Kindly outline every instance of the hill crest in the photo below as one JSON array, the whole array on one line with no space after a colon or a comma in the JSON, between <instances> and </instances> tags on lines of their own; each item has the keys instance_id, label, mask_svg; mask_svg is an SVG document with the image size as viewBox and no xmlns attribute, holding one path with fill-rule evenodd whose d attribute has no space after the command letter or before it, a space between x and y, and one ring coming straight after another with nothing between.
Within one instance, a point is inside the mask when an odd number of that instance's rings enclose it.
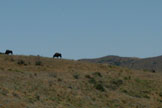
<instances>
[{"instance_id":1,"label":"hill crest","mask_svg":"<svg viewBox=\"0 0 162 108\"><path fill-rule=\"evenodd\" d=\"M145 58L128 57L126 57L114 56L110 55L112 56L108 56L92 59L82 59L79 61L84 61L98 63L107 63L113 65L125 67L133 69L147 70L150 71L154 70L158 72L162 72L162 56L153 57Z\"/></svg>"}]
</instances>

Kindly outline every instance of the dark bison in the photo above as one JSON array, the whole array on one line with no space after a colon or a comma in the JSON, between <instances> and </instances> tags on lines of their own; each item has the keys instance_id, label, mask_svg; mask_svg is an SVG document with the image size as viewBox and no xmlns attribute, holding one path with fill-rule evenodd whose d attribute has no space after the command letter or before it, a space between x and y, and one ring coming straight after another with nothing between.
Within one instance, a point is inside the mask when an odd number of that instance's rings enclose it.
<instances>
[{"instance_id":1,"label":"dark bison","mask_svg":"<svg viewBox=\"0 0 162 108\"><path fill-rule=\"evenodd\" d=\"M62 54L60 53L55 53L53 56L54 59L55 57L58 58L60 58L58 57L62 58Z\"/></svg>"},{"instance_id":2,"label":"dark bison","mask_svg":"<svg viewBox=\"0 0 162 108\"><path fill-rule=\"evenodd\" d=\"M6 50L5 54L9 55L9 54L13 55L13 51L11 50Z\"/></svg>"}]
</instances>

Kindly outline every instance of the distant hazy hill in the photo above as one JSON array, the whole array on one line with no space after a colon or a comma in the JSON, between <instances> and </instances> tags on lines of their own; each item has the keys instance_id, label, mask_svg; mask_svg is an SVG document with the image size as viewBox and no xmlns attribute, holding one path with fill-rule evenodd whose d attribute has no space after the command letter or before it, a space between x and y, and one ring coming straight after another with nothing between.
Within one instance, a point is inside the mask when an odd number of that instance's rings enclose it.
<instances>
[{"instance_id":1,"label":"distant hazy hill","mask_svg":"<svg viewBox=\"0 0 162 108\"><path fill-rule=\"evenodd\" d=\"M112 56L107 56L103 57L94 59L83 59L80 61L85 61L97 63L108 63L114 65L125 67L131 68L134 69L139 69L151 71L153 70L157 71L161 71L162 73L162 56L147 58L142 58L144 59L140 58L126 57Z\"/></svg>"}]
</instances>

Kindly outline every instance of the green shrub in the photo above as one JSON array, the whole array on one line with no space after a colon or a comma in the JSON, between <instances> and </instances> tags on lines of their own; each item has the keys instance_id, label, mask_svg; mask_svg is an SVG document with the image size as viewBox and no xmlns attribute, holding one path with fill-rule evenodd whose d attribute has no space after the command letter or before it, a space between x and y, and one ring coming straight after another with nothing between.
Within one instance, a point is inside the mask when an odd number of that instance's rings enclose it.
<instances>
[{"instance_id":1,"label":"green shrub","mask_svg":"<svg viewBox=\"0 0 162 108\"><path fill-rule=\"evenodd\" d=\"M35 64L37 66L41 66L42 64L42 62L40 61L36 61Z\"/></svg>"},{"instance_id":2,"label":"green shrub","mask_svg":"<svg viewBox=\"0 0 162 108\"><path fill-rule=\"evenodd\" d=\"M117 86L119 86L123 84L123 81L119 79L117 80L115 80L111 82L113 84Z\"/></svg>"},{"instance_id":3,"label":"green shrub","mask_svg":"<svg viewBox=\"0 0 162 108\"><path fill-rule=\"evenodd\" d=\"M95 76L102 77L102 74L99 72L94 72L93 75Z\"/></svg>"},{"instance_id":4,"label":"green shrub","mask_svg":"<svg viewBox=\"0 0 162 108\"><path fill-rule=\"evenodd\" d=\"M86 78L90 79L92 77L89 75L85 75L85 79Z\"/></svg>"},{"instance_id":5,"label":"green shrub","mask_svg":"<svg viewBox=\"0 0 162 108\"><path fill-rule=\"evenodd\" d=\"M8 71L12 71L11 67L10 69L9 67Z\"/></svg>"},{"instance_id":6,"label":"green shrub","mask_svg":"<svg viewBox=\"0 0 162 108\"><path fill-rule=\"evenodd\" d=\"M159 96L162 97L162 92L161 93L160 91Z\"/></svg>"},{"instance_id":7,"label":"green shrub","mask_svg":"<svg viewBox=\"0 0 162 108\"><path fill-rule=\"evenodd\" d=\"M7 96L6 95L10 92L8 90L4 88L0 88L0 94Z\"/></svg>"},{"instance_id":8,"label":"green shrub","mask_svg":"<svg viewBox=\"0 0 162 108\"><path fill-rule=\"evenodd\" d=\"M18 60L17 64L20 65L26 65L25 61L23 60Z\"/></svg>"},{"instance_id":9,"label":"green shrub","mask_svg":"<svg viewBox=\"0 0 162 108\"><path fill-rule=\"evenodd\" d=\"M38 102L40 100L40 96L38 95L35 96L35 97L37 100Z\"/></svg>"},{"instance_id":10,"label":"green shrub","mask_svg":"<svg viewBox=\"0 0 162 108\"><path fill-rule=\"evenodd\" d=\"M61 82L63 80L60 78L58 78L58 81Z\"/></svg>"},{"instance_id":11,"label":"green shrub","mask_svg":"<svg viewBox=\"0 0 162 108\"><path fill-rule=\"evenodd\" d=\"M103 85L101 84L96 84L95 87L96 89L102 92L106 91L105 90Z\"/></svg>"},{"instance_id":12,"label":"green shrub","mask_svg":"<svg viewBox=\"0 0 162 108\"><path fill-rule=\"evenodd\" d=\"M120 87L123 83L123 81L119 79L116 79L109 82L111 83L106 87L112 90L115 90Z\"/></svg>"},{"instance_id":13,"label":"green shrub","mask_svg":"<svg viewBox=\"0 0 162 108\"><path fill-rule=\"evenodd\" d=\"M75 79L79 79L79 75L78 74L74 74L73 76Z\"/></svg>"},{"instance_id":14,"label":"green shrub","mask_svg":"<svg viewBox=\"0 0 162 108\"><path fill-rule=\"evenodd\" d=\"M56 78L57 77L56 73L49 73L49 77Z\"/></svg>"},{"instance_id":15,"label":"green shrub","mask_svg":"<svg viewBox=\"0 0 162 108\"><path fill-rule=\"evenodd\" d=\"M12 95L17 98L21 98L20 97L16 92L13 92Z\"/></svg>"},{"instance_id":16,"label":"green shrub","mask_svg":"<svg viewBox=\"0 0 162 108\"><path fill-rule=\"evenodd\" d=\"M123 78L125 79L123 80L131 80L131 76L127 76Z\"/></svg>"},{"instance_id":17,"label":"green shrub","mask_svg":"<svg viewBox=\"0 0 162 108\"><path fill-rule=\"evenodd\" d=\"M89 81L89 83L94 84L98 83L97 82L94 78L90 78Z\"/></svg>"}]
</instances>

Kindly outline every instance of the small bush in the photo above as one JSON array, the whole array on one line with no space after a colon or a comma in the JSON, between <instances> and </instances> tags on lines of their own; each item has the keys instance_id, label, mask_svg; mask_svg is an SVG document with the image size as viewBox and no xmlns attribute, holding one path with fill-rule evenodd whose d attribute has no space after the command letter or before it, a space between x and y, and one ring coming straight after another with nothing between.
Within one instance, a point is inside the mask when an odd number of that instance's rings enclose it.
<instances>
[{"instance_id":1,"label":"small bush","mask_svg":"<svg viewBox=\"0 0 162 108\"><path fill-rule=\"evenodd\" d=\"M25 61L23 60L18 60L17 64L20 65L26 65Z\"/></svg>"},{"instance_id":2,"label":"small bush","mask_svg":"<svg viewBox=\"0 0 162 108\"><path fill-rule=\"evenodd\" d=\"M125 89L121 89L122 92L126 94L128 94L128 91Z\"/></svg>"},{"instance_id":3,"label":"small bush","mask_svg":"<svg viewBox=\"0 0 162 108\"><path fill-rule=\"evenodd\" d=\"M40 96L38 95L37 94L36 98L39 102L40 99Z\"/></svg>"},{"instance_id":4,"label":"small bush","mask_svg":"<svg viewBox=\"0 0 162 108\"><path fill-rule=\"evenodd\" d=\"M13 70L9 68L8 71L12 71Z\"/></svg>"},{"instance_id":5,"label":"small bush","mask_svg":"<svg viewBox=\"0 0 162 108\"><path fill-rule=\"evenodd\" d=\"M15 92L14 92L11 94L15 97L20 98L18 94Z\"/></svg>"},{"instance_id":6,"label":"small bush","mask_svg":"<svg viewBox=\"0 0 162 108\"><path fill-rule=\"evenodd\" d=\"M58 78L58 81L61 82L63 80L60 78Z\"/></svg>"},{"instance_id":7,"label":"small bush","mask_svg":"<svg viewBox=\"0 0 162 108\"><path fill-rule=\"evenodd\" d=\"M56 73L49 73L49 77L56 78L57 77Z\"/></svg>"},{"instance_id":8,"label":"small bush","mask_svg":"<svg viewBox=\"0 0 162 108\"><path fill-rule=\"evenodd\" d=\"M131 76L127 76L123 78L125 79L123 80L131 80Z\"/></svg>"},{"instance_id":9,"label":"small bush","mask_svg":"<svg viewBox=\"0 0 162 108\"><path fill-rule=\"evenodd\" d=\"M159 96L162 97L162 92L161 93L160 91Z\"/></svg>"},{"instance_id":10,"label":"small bush","mask_svg":"<svg viewBox=\"0 0 162 108\"><path fill-rule=\"evenodd\" d=\"M28 64L30 65L31 63L29 60Z\"/></svg>"},{"instance_id":11,"label":"small bush","mask_svg":"<svg viewBox=\"0 0 162 108\"><path fill-rule=\"evenodd\" d=\"M90 79L92 77L89 75L85 75L85 79L86 78Z\"/></svg>"},{"instance_id":12,"label":"small bush","mask_svg":"<svg viewBox=\"0 0 162 108\"><path fill-rule=\"evenodd\" d=\"M30 96L28 98L28 102L32 103L33 104L38 100L34 97Z\"/></svg>"},{"instance_id":13,"label":"small bush","mask_svg":"<svg viewBox=\"0 0 162 108\"><path fill-rule=\"evenodd\" d=\"M37 77L37 73L34 73L34 76Z\"/></svg>"},{"instance_id":14,"label":"small bush","mask_svg":"<svg viewBox=\"0 0 162 108\"><path fill-rule=\"evenodd\" d=\"M17 72L23 73L23 71L16 69L12 71Z\"/></svg>"},{"instance_id":15,"label":"small bush","mask_svg":"<svg viewBox=\"0 0 162 108\"><path fill-rule=\"evenodd\" d=\"M95 76L102 77L102 74L99 72L94 72L93 75Z\"/></svg>"},{"instance_id":16,"label":"small bush","mask_svg":"<svg viewBox=\"0 0 162 108\"><path fill-rule=\"evenodd\" d=\"M78 74L74 74L73 76L75 79L79 79L79 75Z\"/></svg>"},{"instance_id":17,"label":"small bush","mask_svg":"<svg viewBox=\"0 0 162 108\"><path fill-rule=\"evenodd\" d=\"M48 81L49 88L50 87L52 87L53 83L53 81Z\"/></svg>"},{"instance_id":18,"label":"small bush","mask_svg":"<svg viewBox=\"0 0 162 108\"><path fill-rule=\"evenodd\" d=\"M94 84L98 83L97 82L94 78L90 78L89 81L89 83Z\"/></svg>"},{"instance_id":19,"label":"small bush","mask_svg":"<svg viewBox=\"0 0 162 108\"><path fill-rule=\"evenodd\" d=\"M110 83L107 87L112 90L115 90L119 88L123 83L123 81L119 79L115 79L115 80L110 81Z\"/></svg>"},{"instance_id":20,"label":"small bush","mask_svg":"<svg viewBox=\"0 0 162 108\"><path fill-rule=\"evenodd\" d=\"M36 61L35 64L37 66L41 66L42 64L42 62L40 61Z\"/></svg>"},{"instance_id":21,"label":"small bush","mask_svg":"<svg viewBox=\"0 0 162 108\"><path fill-rule=\"evenodd\" d=\"M97 84L95 87L96 89L102 92L106 91L105 90L103 85L101 84Z\"/></svg>"},{"instance_id":22,"label":"small bush","mask_svg":"<svg viewBox=\"0 0 162 108\"><path fill-rule=\"evenodd\" d=\"M84 76L89 79L88 82L94 86L94 88L102 92L106 91L105 90L104 86L101 84L104 82L100 81L99 81L89 75ZM92 75L96 75L101 77L101 74L98 72L96 72Z\"/></svg>"},{"instance_id":23,"label":"small bush","mask_svg":"<svg viewBox=\"0 0 162 108\"><path fill-rule=\"evenodd\" d=\"M0 89L0 94L5 95L5 96L8 95L9 91L7 89L1 88Z\"/></svg>"},{"instance_id":24,"label":"small bush","mask_svg":"<svg viewBox=\"0 0 162 108\"><path fill-rule=\"evenodd\" d=\"M111 82L113 84L117 86L119 86L123 84L123 81L119 79L120 80L115 80Z\"/></svg>"}]
</instances>

